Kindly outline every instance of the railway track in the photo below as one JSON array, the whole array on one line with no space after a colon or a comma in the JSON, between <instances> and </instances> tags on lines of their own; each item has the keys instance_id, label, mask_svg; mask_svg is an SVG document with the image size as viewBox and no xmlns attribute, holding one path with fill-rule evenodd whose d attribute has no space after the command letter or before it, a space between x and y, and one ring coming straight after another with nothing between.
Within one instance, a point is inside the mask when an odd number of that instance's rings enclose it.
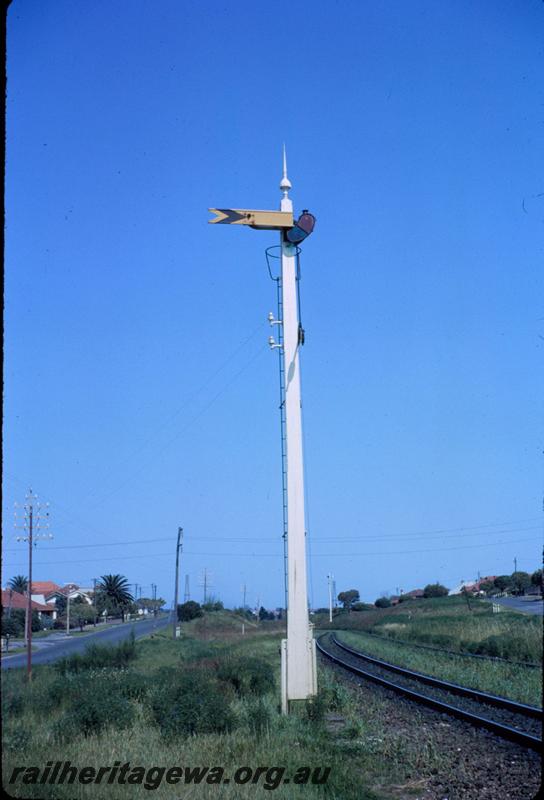
<instances>
[{"instance_id":1,"label":"railway track","mask_svg":"<svg viewBox=\"0 0 544 800\"><path fill-rule=\"evenodd\" d=\"M335 663L353 673L402 695L410 700L470 723L523 746L535 750L540 750L542 746L541 730L542 722L542 709L471 689L415 672L364 654L338 641L334 635L326 634L318 638L317 645L320 652ZM430 688L427 692L421 693L422 684ZM391 673L395 675L396 681L391 679Z\"/></svg>"}]
</instances>

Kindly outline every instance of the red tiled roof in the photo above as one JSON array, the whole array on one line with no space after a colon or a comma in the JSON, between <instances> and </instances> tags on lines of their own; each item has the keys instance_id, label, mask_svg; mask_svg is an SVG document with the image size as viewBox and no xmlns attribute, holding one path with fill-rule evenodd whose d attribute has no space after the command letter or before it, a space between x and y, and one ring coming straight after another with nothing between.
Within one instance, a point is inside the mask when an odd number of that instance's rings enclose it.
<instances>
[{"instance_id":1,"label":"red tiled roof","mask_svg":"<svg viewBox=\"0 0 544 800\"><path fill-rule=\"evenodd\" d=\"M414 597L422 597L424 593L425 592L421 589L415 589L405 593L405 596Z\"/></svg>"},{"instance_id":2,"label":"red tiled roof","mask_svg":"<svg viewBox=\"0 0 544 800\"><path fill-rule=\"evenodd\" d=\"M26 609L27 605L27 597L24 595L12 590L2 590L1 595L1 604L4 609L8 609L10 606L14 609ZM32 601L32 609L38 611L50 612L55 610L55 606Z\"/></svg>"},{"instance_id":3,"label":"red tiled roof","mask_svg":"<svg viewBox=\"0 0 544 800\"><path fill-rule=\"evenodd\" d=\"M54 582L50 581L32 581L32 594L43 594L43 595L59 590L61 587Z\"/></svg>"}]
</instances>

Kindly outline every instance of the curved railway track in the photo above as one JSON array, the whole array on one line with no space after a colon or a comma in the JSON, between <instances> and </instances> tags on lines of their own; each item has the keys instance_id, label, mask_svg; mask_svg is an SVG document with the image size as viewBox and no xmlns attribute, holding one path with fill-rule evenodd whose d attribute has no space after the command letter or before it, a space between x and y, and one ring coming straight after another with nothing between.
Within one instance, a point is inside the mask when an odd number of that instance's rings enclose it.
<instances>
[{"instance_id":1,"label":"curved railway track","mask_svg":"<svg viewBox=\"0 0 544 800\"><path fill-rule=\"evenodd\" d=\"M338 641L334 635L325 634L316 641L320 652L335 663L357 675L396 692L413 701L488 730L498 736L535 750L540 750L542 746L541 729L542 709L514 702L505 698L474 690L412 671L364 654ZM421 693L421 684L431 687L430 693ZM390 672L401 677L398 683L390 679Z\"/></svg>"}]
</instances>

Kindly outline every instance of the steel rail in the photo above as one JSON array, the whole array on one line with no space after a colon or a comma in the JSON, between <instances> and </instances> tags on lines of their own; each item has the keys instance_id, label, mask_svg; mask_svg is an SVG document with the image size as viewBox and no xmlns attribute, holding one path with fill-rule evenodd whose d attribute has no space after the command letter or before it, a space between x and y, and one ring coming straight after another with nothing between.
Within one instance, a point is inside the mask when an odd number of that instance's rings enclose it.
<instances>
[{"instance_id":1,"label":"steel rail","mask_svg":"<svg viewBox=\"0 0 544 800\"><path fill-rule=\"evenodd\" d=\"M350 647L336 638L333 633L332 642L341 649L385 669L440 689L472 699L478 702L485 703L517 713L542 720L544 712L541 708L521 703L499 696L466 687L396 665L372 656Z\"/></svg>"},{"instance_id":2,"label":"steel rail","mask_svg":"<svg viewBox=\"0 0 544 800\"><path fill-rule=\"evenodd\" d=\"M542 749L542 739L533 735L475 714L406 688L353 665L327 651L321 643L322 636L316 642L317 647L322 654L344 668L373 682L399 693L412 700L438 711L471 723L481 728L485 728L500 737L537 751Z\"/></svg>"}]
</instances>

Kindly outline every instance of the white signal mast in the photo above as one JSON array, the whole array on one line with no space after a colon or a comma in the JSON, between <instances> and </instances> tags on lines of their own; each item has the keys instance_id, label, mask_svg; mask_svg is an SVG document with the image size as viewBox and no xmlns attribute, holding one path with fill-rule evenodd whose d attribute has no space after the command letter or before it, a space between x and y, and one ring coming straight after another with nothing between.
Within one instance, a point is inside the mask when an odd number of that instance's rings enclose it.
<instances>
[{"instance_id":1,"label":"white signal mast","mask_svg":"<svg viewBox=\"0 0 544 800\"><path fill-rule=\"evenodd\" d=\"M293 244L281 232L281 282L283 317L283 359L285 379L286 460L287 468L287 566L288 584L287 639L282 641L282 712L287 713L290 700L305 700L317 692L317 682L315 642L309 620L307 582L303 455L300 367L301 328L298 316L297 291L297 246ZM293 212L293 205L289 195L291 184L287 175L285 147L283 157L283 176L279 186L283 194L280 206L282 212Z\"/></svg>"},{"instance_id":2,"label":"white signal mast","mask_svg":"<svg viewBox=\"0 0 544 800\"><path fill-rule=\"evenodd\" d=\"M295 223L293 216L293 205L289 195L291 184L287 175L286 153L283 147L283 175L279 186L283 194L279 211L264 211L249 209L210 209L216 216L210 223L245 225L262 230L280 231L282 320L274 320L273 313L269 315L270 324L282 326L282 339L277 344L272 335L269 339L270 348L280 348L285 378L284 396L287 504L287 639L281 641L282 713L288 713L290 700L306 700L317 692L316 654L312 628L309 621L307 582L306 547L300 370L300 349L304 338L298 314L297 291L297 245L312 232L315 222L314 216L304 211Z\"/></svg>"}]
</instances>

